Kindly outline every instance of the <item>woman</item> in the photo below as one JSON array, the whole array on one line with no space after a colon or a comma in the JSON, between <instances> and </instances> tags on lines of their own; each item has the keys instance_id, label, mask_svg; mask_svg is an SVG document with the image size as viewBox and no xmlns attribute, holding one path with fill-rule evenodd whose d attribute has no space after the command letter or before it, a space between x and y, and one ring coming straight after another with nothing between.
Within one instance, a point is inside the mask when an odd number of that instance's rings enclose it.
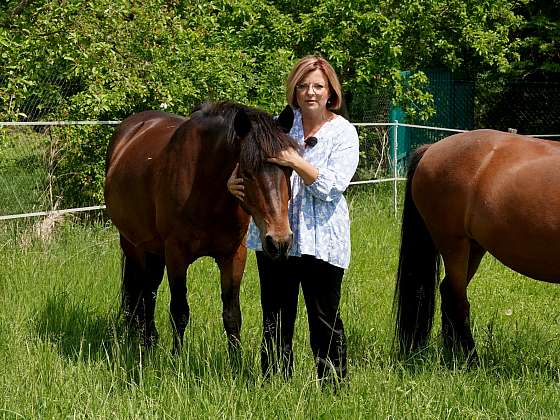
<instances>
[{"instance_id":1,"label":"woman","mask_svg":"<svg viewBox=\"0 0 560 420\"><path fill-rule=\"evenodd\" d=\"M348 208L343 194L356 170L359 154L357 130L343 117L334 113L342 104L341 86L333 67L320 55L310 55L301 59L292 70L287 80L287 100L294 110L295 119L290 135L299 141L303 150L301 156L296 150L290 149L270 158L270 162L292 168L292 199L290 203L289 216L294 239L289 258L284 261L272 261L262 250L257 228L252 223L247 238L247 248L255 249L259 273L263 316L263 340L261 359L263 373L266 377L279 368L289 377L293 369L292 342L300 284L302 289L308 316L311 349L316 359L318 377L323 378L332 371L340 379L346 376L347 368L347 345L342 321L338 312L343 274L350 261L350 227ZM228 188L238 199L243 199L243 180L237 176L237 168L228 182Z\"/></svg>"}]
</instances>

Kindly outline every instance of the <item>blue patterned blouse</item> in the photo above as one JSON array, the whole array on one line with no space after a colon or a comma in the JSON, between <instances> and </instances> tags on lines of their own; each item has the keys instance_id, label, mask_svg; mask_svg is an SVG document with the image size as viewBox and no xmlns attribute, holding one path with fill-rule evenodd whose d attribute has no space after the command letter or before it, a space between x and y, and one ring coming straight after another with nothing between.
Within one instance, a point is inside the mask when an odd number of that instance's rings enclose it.
<instances>
[{"instance_id":1,"label":"blue patterned blouse","mask_svg":"<svg viewBox=\"0 0 560 420\"><path fill-rule=\"evenodd\" d=\"M292 199L289 206L289 215L290 225L294 235L294 242L290 252L291 256L311 255L338 267L347 268L350 261L350 224L348 208L343 194L356 170L359 157L359 143L356 128L342 116L338 116L325 123L314 136L318 141L315 146L304 151L304 158L319 170L319 177L310 185L306 186L295 170L291 176L292 192ZM295 109L294 124L290 132L291 136L303 145L304 137L301 113ZM247 247L256 250L262 250L258 229L252 221L247 236Z\"/></svg>"}]
</instances>

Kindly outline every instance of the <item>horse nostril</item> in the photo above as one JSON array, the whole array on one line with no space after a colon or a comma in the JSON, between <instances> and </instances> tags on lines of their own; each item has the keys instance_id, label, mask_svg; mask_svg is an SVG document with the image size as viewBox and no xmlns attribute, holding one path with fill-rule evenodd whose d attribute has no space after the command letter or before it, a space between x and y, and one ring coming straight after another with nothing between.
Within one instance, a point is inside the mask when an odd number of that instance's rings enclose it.
<instances>
[{"instance_id":1,"label":"horse nostril","mask_svg":"<svg viewBox=\"0 0 560 420\"><path fill-rule=\"evenodd\" d=\"M287 237L280 240L275 239L272 235L266 235L263 247L269 256L274 259L285 259L287 258L293 242L293 233L290 233Z\"/></svg>"},{"instance_id":2,"label":"horse nostril","mask_svg":"<svg viewBox=\"0 0 560 420\"><path fill-rule=\"evenodd\" d=\"M270 235L266 235L265 238L265 242L264 247L267 253L274 259L278 258L279 254L279 249L277 241Z\"/></svg>"}]
</instances>

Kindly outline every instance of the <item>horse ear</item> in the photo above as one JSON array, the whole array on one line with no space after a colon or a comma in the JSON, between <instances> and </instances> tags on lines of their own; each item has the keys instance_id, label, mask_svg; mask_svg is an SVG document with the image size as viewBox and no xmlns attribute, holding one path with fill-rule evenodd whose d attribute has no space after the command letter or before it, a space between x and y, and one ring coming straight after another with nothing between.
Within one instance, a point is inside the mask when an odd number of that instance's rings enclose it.
<instances>
[{"instance_id":1,"label":"horse ear","mask_svg":"<svg viewBox=\"0 0 560 420\"><path fill-rule=\"evenodd\" d=\"M292 107L288 104L284 109L279 115L277 120L279 125L284 132L287 133L291 130L292 126L293 126L294 114Z\"/></svg>"},{"instance_id":2,"label":"horse ear","mask_svg":"<svg viewBox=\"0 0 560 420\"><path fill-rule=\"evenodd\" d=\"M244 138L248 135L251 130L251 122L247 114L244 109L239 109L236 114L233 122L234 128L236 135L240 138Z\"/></svg>"}]
</instances>

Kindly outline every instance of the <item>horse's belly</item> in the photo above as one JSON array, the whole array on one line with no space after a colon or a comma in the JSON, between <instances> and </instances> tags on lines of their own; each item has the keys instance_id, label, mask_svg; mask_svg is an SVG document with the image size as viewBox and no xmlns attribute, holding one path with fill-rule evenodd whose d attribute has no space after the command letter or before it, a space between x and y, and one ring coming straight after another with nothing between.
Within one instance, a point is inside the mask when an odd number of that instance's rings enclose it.
<instances>
[{"instance_id":1,"label":"horse's belly","mask_svg":"<svg viewBox=\"0 0 560 420\"><path fill-rule=\"evenodd\" d=\"M538 256L526 254L522 257L513 258L506 253L503 257L499 255L499 251L491 252L498 260L511 269L521 274L534 279L554 283L560 283L560 265L557 254L554 258L549 255L544 255Z\"/></svg>"},{"instance_id":2,"label":"horse's belly","mask_svg":"<svg viewBox=\"0 0 560 420\"><path fill-rule=\"evenodd\" d=\"M157 252L161 251L163 248L163 243L151 221L148 217L143 220L137 217L132 218L120 215L110 215L111 219L116 228L118 229L120 234L124 236L130 243L138 247L142 247L148 251Z\"/></svg>"},{"instance_id":3,"label":"horse's belly","mask_svg":"<svg viewBox=\"0 0 560 420\"><path fill-rule=\"evenodd\" d=\"M491 254L511 269L534 279L551 282L560 283L560 229L548 229L536 220L532 219L505 224L496 221L493 226L475 227L471 233L472 238Z\"/></svg>"},{"instance_id":4,"label":"horse's belly","mask_svg":"<svg viewBox=\"0 0 560 420\"><path fill-rule=\"evenodd\" d=\"M148 243L158 243L158 238L155 223L155 212L151 197L146 196L144 192L146 188L139 188L138 178L135 182L129 182L133 179L132 177L126 180L112 179L111 187L106 192L106 204L107 210L112 221L119 231L128 241L137 246Z\"/></svg>"}]
</instances>

